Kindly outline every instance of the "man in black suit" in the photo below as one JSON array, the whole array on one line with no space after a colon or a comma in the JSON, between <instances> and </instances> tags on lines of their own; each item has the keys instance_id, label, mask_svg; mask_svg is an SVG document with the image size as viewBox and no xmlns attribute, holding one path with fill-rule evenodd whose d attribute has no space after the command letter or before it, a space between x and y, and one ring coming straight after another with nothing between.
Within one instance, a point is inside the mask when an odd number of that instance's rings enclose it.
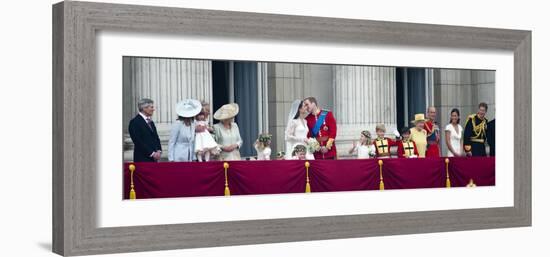
<instances>
[{"instance_id":1,"label":"man in black suit","mask_svg":"<svg viewBox=\"0 0 550 257\"><path fill-rule=\"evenodd\" d=\"M152 100L144 98L138 102L138 106L139 114L130 121L128 129L131 138L134 144L134 151L133 156L134 162L156 162L160 160L162 151L159 137L155 126L151 118L155 110Z\"/></svg>"}]
</instances>

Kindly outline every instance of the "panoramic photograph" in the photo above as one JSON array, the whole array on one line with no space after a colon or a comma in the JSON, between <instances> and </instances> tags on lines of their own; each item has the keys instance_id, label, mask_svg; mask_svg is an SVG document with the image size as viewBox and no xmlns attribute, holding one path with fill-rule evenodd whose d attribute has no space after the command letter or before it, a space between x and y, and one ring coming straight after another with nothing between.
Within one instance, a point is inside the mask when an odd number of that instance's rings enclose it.
<instances>
[{"instance_id":1,"label":"panoramic photograph","mask_svg":"<svg viewBox=\"0 0 550 257\"><path fill-rule=\"evenodd\" d=\"M123 60L123 128L122 135L123 153L124 199L130 199L296 193L371 190L495 186L495 70L480 70L295 63L136 57L126 56Z\"/></svg>"}]
</instances>

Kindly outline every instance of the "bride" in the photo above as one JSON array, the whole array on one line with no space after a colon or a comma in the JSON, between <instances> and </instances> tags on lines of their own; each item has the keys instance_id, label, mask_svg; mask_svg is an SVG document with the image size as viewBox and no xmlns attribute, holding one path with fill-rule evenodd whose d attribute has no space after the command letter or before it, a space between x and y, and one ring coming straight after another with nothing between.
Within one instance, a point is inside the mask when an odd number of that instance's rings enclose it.
<instances>
[{"instance_id":1,"label":"bride","mask_svg":"<svg viewBox=\"0 0 550 257\"><path fill-rule=\"evenodd\" d=\"M292 105L289 112L288 121L285 133L285 138L286 148L285 159L289 160L293 159L292 154L295 146L299 144L307 146L307 139L308 131L307 123L305 118L308 114L301 100L295 100ZM313 160L314 158L313 154L307 149L306 158L308 160Z\"/></svg>"}]
</instances>

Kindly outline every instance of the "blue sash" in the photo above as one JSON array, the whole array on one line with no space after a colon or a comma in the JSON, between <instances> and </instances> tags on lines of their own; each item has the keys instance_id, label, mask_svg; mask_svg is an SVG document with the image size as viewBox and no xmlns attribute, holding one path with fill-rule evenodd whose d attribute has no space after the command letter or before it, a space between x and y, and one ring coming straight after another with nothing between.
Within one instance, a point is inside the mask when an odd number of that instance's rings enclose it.
<instances>
[{"instance_id":1,"label":"blue sash","mask_svg":"<svg viewBox=\"0 0 550 257\"><path fill-rule=\"evenodd\" d=\"M431 135L427 137L427 141L429 142L432 141L432 142L436 141L436 131L434 131Z\"/></svg>"},{"instance_id":2,"label":"blue sash","mask_svg":"<svg viewBox=\"0 0 550 257\"><path fill-rule=\"evenodd\" d=\"M321 111L321 113L313 129L312 130L312 135L315 137L317 137L318 134L322 124L323 124L327 114L327 111Z\"/></svg>"}]
</instances>

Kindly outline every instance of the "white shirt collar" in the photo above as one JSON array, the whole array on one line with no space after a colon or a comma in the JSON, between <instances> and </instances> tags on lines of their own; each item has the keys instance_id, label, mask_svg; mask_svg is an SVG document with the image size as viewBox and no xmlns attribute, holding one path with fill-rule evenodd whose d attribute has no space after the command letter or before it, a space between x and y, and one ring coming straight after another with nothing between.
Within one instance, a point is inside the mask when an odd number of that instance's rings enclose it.
<instances>
[{"instance_id":1,"label":"white shirt collar","mask_svg":"<svg viewBox=\"0 0 550 257\"><path fill-rule=\"evenodd\" d=\"M139 115L147 122L148 117L150 120L150 117L149 117L144 114L140 112L139 111Z\"/></svg>"}]
</instances>

